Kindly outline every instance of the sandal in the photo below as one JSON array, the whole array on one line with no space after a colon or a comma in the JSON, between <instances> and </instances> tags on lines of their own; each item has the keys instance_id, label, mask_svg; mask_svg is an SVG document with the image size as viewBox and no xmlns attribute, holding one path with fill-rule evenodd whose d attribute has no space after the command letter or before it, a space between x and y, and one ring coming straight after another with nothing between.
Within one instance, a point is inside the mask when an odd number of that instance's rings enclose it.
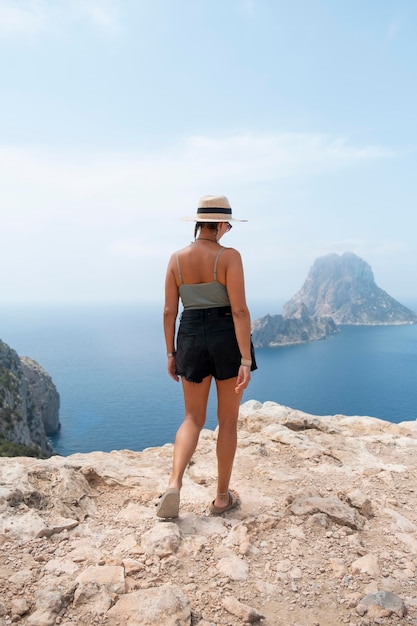
<instances>
[{"instance_id":1,"label":"sandal","mask_svg":"<svg viewBox=\"0 0 417 626\"><path fill-rule=\"evenodd\" d=\"M239 495L235 492L230 490L228 492L229 499L227 504L223 507L218 507L212 502L210 506L210 513L216 516L221 515L226 512L230 510L234 509L240 506L241 502Z\"/></svg>"},{"instance_id":2,"label":"sandal","mask_svg":"<svg viewBox=\"0 0 417 626\"><path fill-rule=\"evenodd\" d=\"M179 489L175 488L171 488L166 490L164 494L160 497L160 501L157 506L156 515L162 518L175 518L179 516L180 493Z\"/></svg>"}]
</instances>

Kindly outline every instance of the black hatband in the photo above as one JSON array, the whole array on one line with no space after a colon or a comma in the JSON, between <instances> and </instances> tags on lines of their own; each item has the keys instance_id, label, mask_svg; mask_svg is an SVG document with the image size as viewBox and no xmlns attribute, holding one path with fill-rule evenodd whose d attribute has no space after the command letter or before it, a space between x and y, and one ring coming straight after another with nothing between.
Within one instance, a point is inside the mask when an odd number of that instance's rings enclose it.
<instances>
[{"instance_id":1,"label":"black hatband","mask_svg":"<svg viewBox=\"0 0 417 626\"><path fill-rule=\"evenodd\" d=\"M218 208L214 207L206 208L202 207L198 208L197 214L206 214L215 213L220 214L231 215L232 213L231 208Z\"/></svg>"}]
</instances>

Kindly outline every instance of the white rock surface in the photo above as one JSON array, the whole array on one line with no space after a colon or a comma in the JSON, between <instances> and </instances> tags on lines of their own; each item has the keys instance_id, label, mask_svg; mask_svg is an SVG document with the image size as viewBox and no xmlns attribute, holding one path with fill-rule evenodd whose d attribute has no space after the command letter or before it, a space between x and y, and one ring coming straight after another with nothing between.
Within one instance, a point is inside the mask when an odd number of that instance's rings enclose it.
<instances>
[{"instance_id":1,"label":"white rock surface","mask_svg":"<svg viewBox=\"0 0 417 626\"><path fill-rule=\"evenodd\" d=\"M414 423L390 424L370 417L314 416L272 403L248 402L241 407L238 447L232 485L240 494L243 506L220 517L210 517L208 507L216 490L215 432L205 431L184 478L179 519L165 522L155 516L155 505L166 484L171 465L172 445L136 452L130 451L100 452L39 460L28 458L0 458L0 625L55 626L136 625L147 626L239 626L246 623L260 623L266 626L326 626L417 625L417 486L417 430Z\"/></svg>"}]
</instances>

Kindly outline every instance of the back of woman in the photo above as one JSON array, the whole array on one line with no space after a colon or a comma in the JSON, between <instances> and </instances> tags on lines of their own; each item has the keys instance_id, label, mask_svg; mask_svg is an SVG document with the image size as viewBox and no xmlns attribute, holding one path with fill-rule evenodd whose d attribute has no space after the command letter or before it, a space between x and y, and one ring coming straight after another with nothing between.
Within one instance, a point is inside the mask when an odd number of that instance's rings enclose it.
<instances>
[{"instance_id":1,"label":"back of woman","mask_svg":"<svg viewBox=\"0 0 417 626\"><path fill-rule=\"evenodd\" d=\"M192 284L209 283L215 280L227 287L226 283L227 267L228 260L230 260L230 252L236 252L229 248L224 248L216 243L198 238L194 243L181 250L177 254L182 276L182 282L179 275L177 275L177 285L184 284Z\"/></svg>"},{"instance_id":2,"label":"back of woman","mask_svg":"<svg viewBox=\"0 0 417 626\"><path fill-rule=\"evenodd\" d=\"M243 267L240 255L236 249L222 247L218 241L232 228L231 221L246 221L233 219L229 202L225 196L204 196L200 201L196 217L185 219L196 222L194 233L195 241L172 255L168 265L165 284L164 329L168 362L168 373L177 383L181 378L185 409L184 420L176 433L172 470L168 486L158 505L157 516L164 518L178 517L183 475L197 446L199 435L205 423L209 392L213 378L216 384L218 429L216 449L218 469L217 494L210 507L211 514L220 515L240 505L240 497L229 486L237 440L237 423L240 403L244 389L249 385L251 372L257 368L250 333L250 315L246 304ZM177 336L176 325L180 298L183 305Z\"/></svg>"}]
</instances>

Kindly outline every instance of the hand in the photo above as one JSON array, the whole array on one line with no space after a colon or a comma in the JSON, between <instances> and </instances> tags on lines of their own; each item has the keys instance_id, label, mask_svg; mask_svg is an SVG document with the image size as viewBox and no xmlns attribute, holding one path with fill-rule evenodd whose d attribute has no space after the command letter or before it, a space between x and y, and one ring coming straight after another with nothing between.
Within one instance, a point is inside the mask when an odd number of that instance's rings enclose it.
<instances>
[{"instance_id":1,"label":"hand","mask_svg":"<svg viewBox=\"0 0 417 626\"><path fill-rule=\"evenodd\" d=\"M177 382L179 382L179 377L176 373L176 371L175 356L172 356L168 357L168 363L167 368L169 376L172 378Z\"/></svg>"},{"instance_id":2,"label":"hand","mask_svg":"<svg viewBox=\"0 0 417 626\"><path fill-rule=\"evenodd\" d=\"M243 392L243 390L247 388L249 384L251 377L251 372L249 367L241 365L238 373L237 380L237 384L235 388L235 393L237 394Z\"/></svg>"}]
</instances>

